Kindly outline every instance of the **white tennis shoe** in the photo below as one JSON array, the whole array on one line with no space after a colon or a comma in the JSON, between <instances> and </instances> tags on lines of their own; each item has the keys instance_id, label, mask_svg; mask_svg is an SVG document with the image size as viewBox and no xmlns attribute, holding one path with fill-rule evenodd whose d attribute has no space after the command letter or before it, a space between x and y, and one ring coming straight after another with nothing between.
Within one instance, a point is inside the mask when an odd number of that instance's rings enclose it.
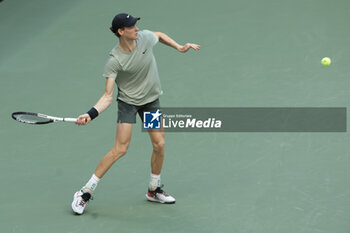
<instances>
[{"instance_id":1,"label":"white tennis shoe","mask_svg":"<svg viewBox=\"0 0 350 233\"><path fill-rule=\"evenodd\" d=\"M85 208L90 199L92 199L92 197L90 193L88 192L84 192L81 190L80 190L76 192L73 197L72 208L73 212L80 215L83 214Z\"/></svg>"},{"instance_id":2,"label":"white tennis shoe","mask_svg":"<svg viewBox=\"0 0 350 233\"><path fill-rule=\"evenodd\" d=\"M164 204L173 204L176 202L175 198L166 193L162 190L163 184L161 187L157 187L157 189L153 191L149 190L148 191L146 195L147 200L153 202L158 202Z\"/></svg>"}]
</instances>

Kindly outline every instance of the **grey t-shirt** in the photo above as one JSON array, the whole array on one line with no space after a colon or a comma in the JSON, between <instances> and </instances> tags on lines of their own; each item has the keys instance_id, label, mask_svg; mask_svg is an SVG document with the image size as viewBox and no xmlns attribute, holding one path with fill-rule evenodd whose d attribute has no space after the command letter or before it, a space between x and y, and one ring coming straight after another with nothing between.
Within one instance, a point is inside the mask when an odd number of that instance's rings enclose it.
<instances>
[{"instance_id":1,"label":"grey t-shirt","mask_svg":"<svg viewBox=\"0 0 350 233\"><path fill-rule=\"evenodd\" d=\"M132 52L128 53L123 51L117 46L112 49L109 55L109 58L105 66L103 76L107 78L116 78L116 83L118 87L118 96L117 98L129 104L140 106L151 102L159 98L162 93L158 72L157 65L153 53L153 47L158 41L157 36L152 32L148 30L138 31L138 38L136 41L136 47Z\"/></svg>"}]
</instances>

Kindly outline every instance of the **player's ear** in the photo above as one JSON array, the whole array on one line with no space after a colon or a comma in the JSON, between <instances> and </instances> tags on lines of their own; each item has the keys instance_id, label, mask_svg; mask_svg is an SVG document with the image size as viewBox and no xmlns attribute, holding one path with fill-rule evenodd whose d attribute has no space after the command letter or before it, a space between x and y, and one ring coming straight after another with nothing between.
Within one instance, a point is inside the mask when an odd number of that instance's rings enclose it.
<instances>
[{"instance_id":1,"label":"player's ear","mask_svg":"<svg viewBox=\"0 0 350 233\"><path fill-rule=\"evenodd\" d=\"M116 30L118 31L115 33L119 34L119 36L123 35L124 31L124 28L120 28Z\"/></svg>"}]
</instances>

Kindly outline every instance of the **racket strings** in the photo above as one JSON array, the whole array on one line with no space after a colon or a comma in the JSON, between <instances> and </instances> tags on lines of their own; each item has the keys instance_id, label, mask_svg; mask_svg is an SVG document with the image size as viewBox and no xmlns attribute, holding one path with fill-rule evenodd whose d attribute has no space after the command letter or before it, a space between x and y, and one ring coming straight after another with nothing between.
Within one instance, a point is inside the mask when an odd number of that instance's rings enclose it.
<instances>
[{"instance_id":1,"label":"racket strings","mask_svg":"<svg viewBox=\"0 0 350 233\"><path fill-rule=\"evenodd\" d=\"M36 115L28 114L14 114L13 117L16 120L20 122L31 124L34 124L47 123L52 121L46 118L40 117Z\"/></svg>"}]
</instances>

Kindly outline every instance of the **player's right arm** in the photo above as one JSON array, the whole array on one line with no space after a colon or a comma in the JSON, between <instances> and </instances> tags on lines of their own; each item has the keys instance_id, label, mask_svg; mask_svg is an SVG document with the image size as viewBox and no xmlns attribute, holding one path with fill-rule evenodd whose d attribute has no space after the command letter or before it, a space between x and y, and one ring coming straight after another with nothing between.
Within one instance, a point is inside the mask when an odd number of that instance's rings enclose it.
<instances>
[{"instance_id":1,"label":"player's right arm","mask_svg":"<svg viewBox=\"0 0 350 233\"><path fill-rule=\"evenodd\" d=\"M113 92L114 88L115 78L106 78L105 92L104 93L94 106L94 107L98 112L100 114L104 111L110 106L113 101ZM76 124L80 125L84 125L88 124L91 120L90 115L86 113L81 115L80 115L77 120Z\"/></svg>"}]
</instances>

